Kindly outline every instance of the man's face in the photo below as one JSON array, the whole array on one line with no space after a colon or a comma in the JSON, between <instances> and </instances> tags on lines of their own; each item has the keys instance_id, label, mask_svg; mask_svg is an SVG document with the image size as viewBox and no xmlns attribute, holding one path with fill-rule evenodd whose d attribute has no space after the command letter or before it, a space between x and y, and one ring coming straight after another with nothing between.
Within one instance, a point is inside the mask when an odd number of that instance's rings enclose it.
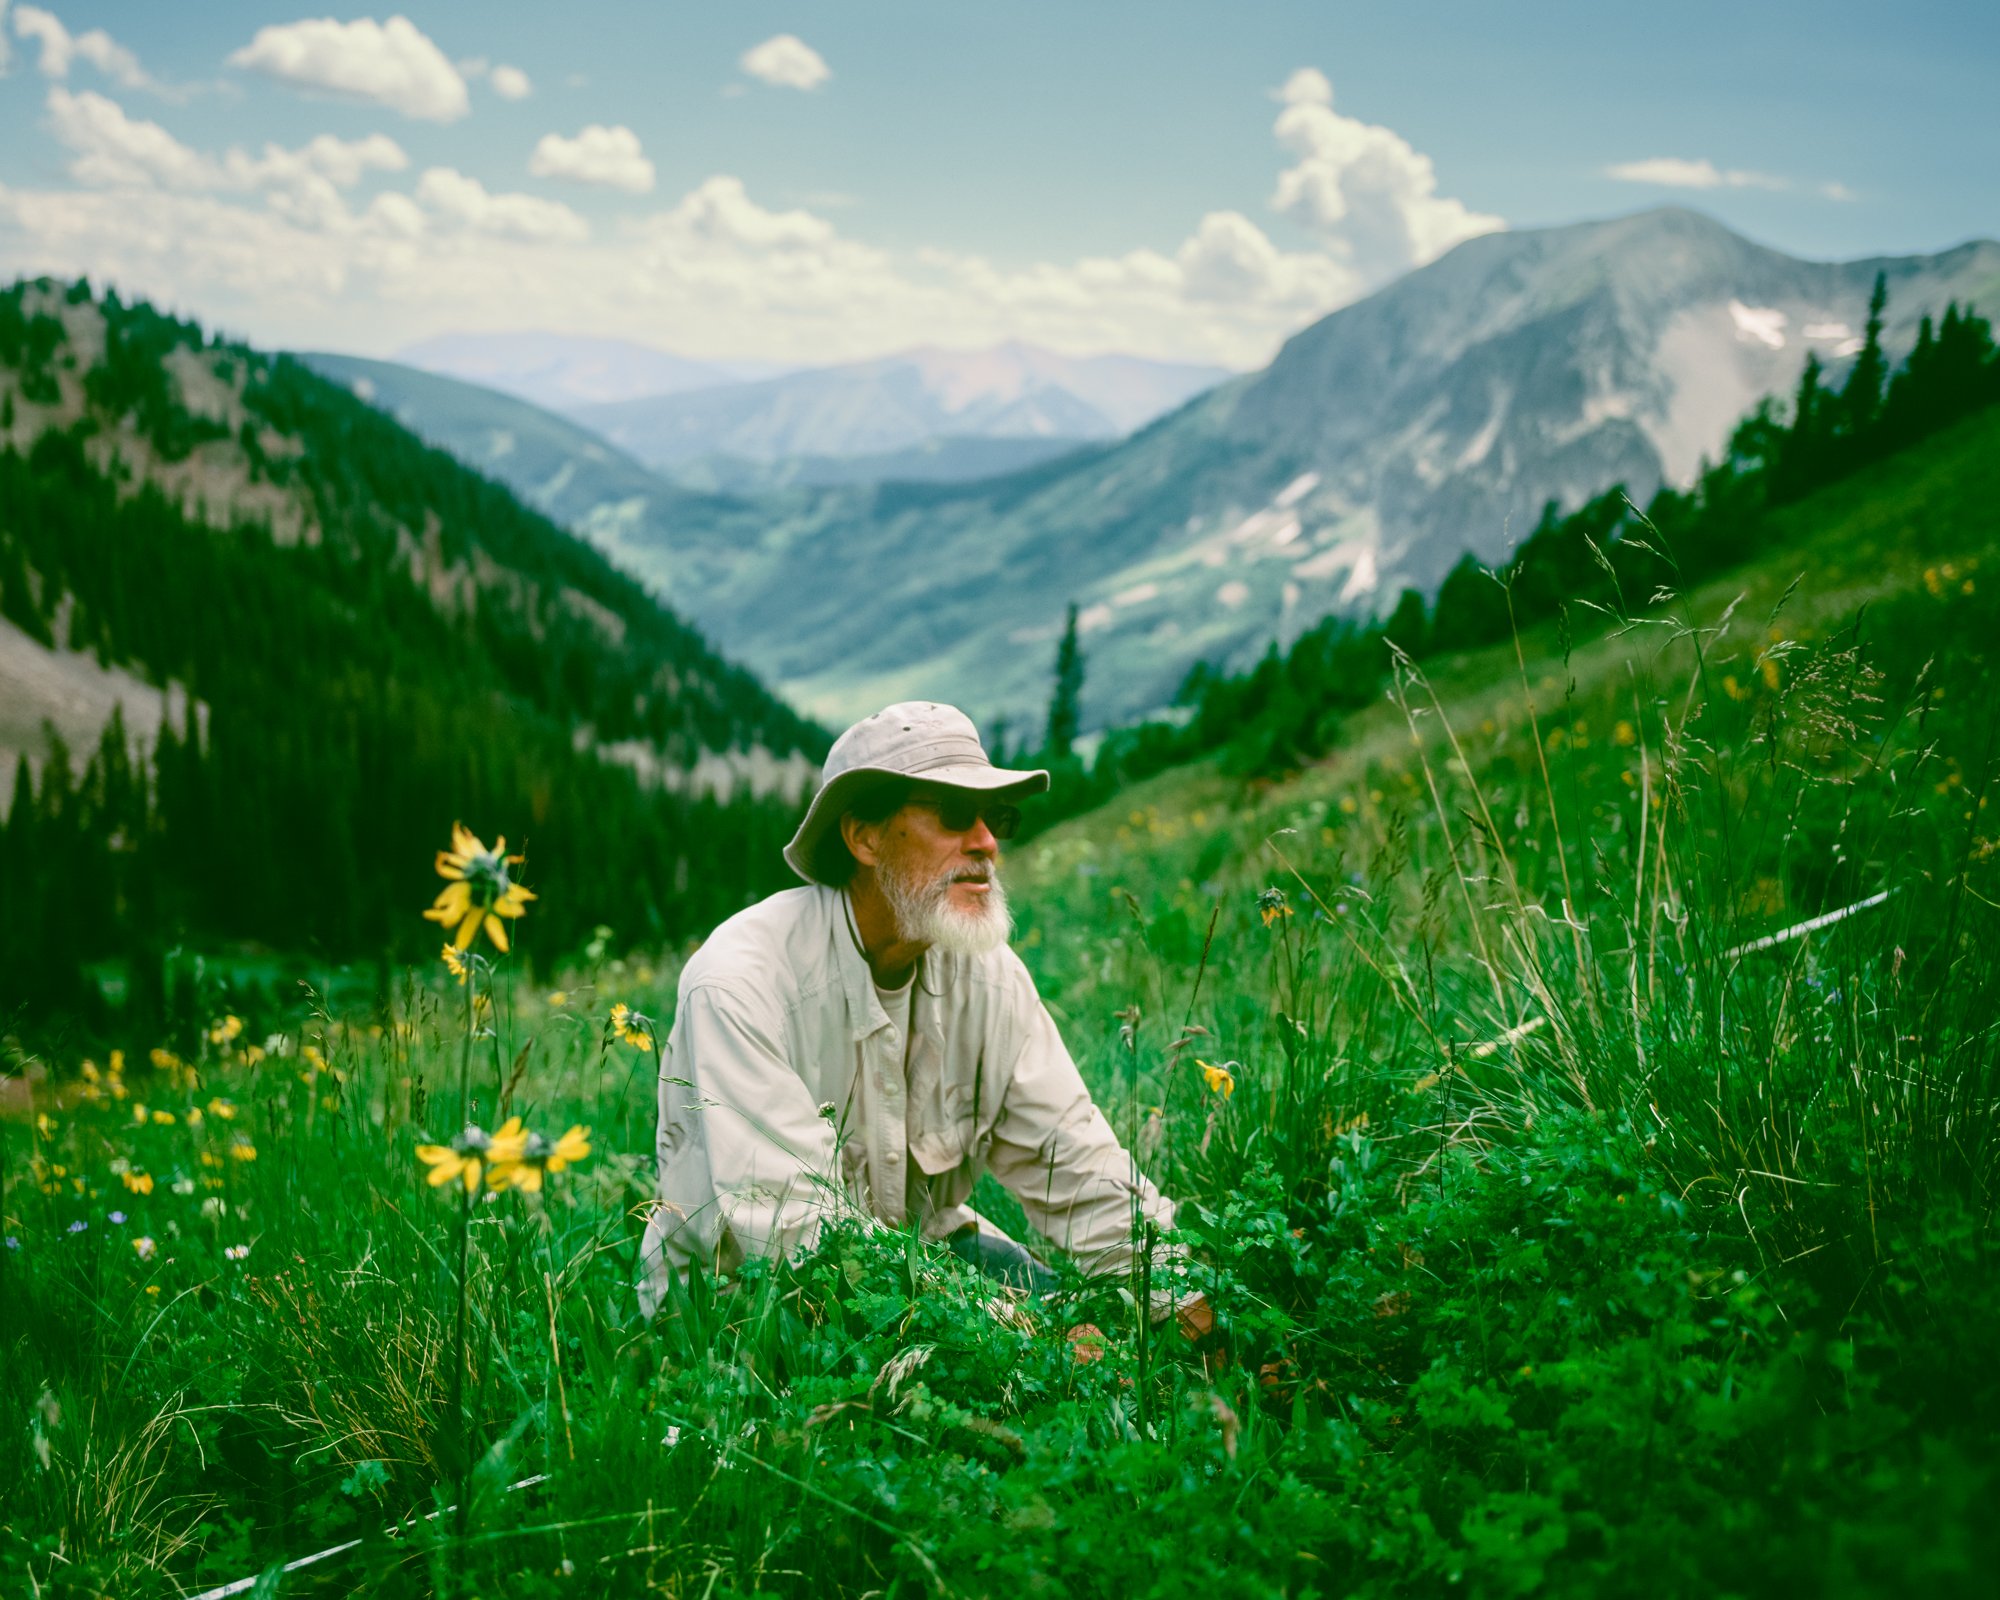
<instances>
[{"instance_id":1,"label":"man's face","mask_svg":"<svg viewBox=\"0 0 2000 1600\"><path fill-rule=\"evenodd\" d=\"M900 936L911 941L972 954L1004 943L1011 931L1011 918L998 874L999 842L982 814L963 830L947 828L936 803L942 796L919 790L884 826L876 869L878 882L896 917Z\"/></svg>"}]
</instances>

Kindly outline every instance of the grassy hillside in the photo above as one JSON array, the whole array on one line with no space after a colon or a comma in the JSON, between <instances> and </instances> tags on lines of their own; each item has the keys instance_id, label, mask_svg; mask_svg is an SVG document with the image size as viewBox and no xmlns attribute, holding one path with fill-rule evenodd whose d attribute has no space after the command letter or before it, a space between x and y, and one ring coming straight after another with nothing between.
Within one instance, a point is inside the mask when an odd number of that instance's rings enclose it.
<instances>
[{"instance_id":1,"label":"grassy hillside","mask_svg":"<svg viewBox=\"0 0 2000 1600\"><path fill-rule=\"evenodd\" d=\"M128 1041L65 1089L16 1082L24 1120L0 1124L8 1245L0 1260L0 1408L0 1574L56 1594L192 1588L340 1546L316 1573L335 1592L1073 1595L1982 1594L1995 1564L1999 1152L2000 852L1994 847L1997 419L1988 414L1786 510L1791 539L1657 621L1568 650L1554 633L1405 671L1324 765L1280 785L1184 770L1029 844L1014 863L1023 950L1101 1100L1169 1194L1223 1337L1197 1353L1135 1315L1155 1282L1067 1283L1055 1301L1017 1306L912 1240L856 1230L798 1267L691 1285L646 1329L630 1296L670 975L592 956L545 992L504 966L345 1017L307 1008ZM428 1187L417 1150L470 1117L488 1127L515 1113L546 1134L589 1123L591 1151L528 1194ZM550 875L527 924L591 883Z\"/></svg>"},{"instance_id":2,"label":"grassy hillside","mask_svg":"<svg viewBox=\"0 0 2000 1600\"><path fill-rule=\"evenodd\" d=\"M1979 588L1978 568L2000 550L2000 410L1988 410L1835 486L1771 513L1758 558L1705 582L1651 621L1567 645L1561 622L1536 624L1505 644L1439 654L1423 661L1424 678L1481 752L1501 747L1503 726L1518 740L1525 705L1524 676L1545 723L1544 733L1595 711L1602 727L1629 719L1633 685L1642 673L1665 684L1691 674L1697 662L1693 628L1701 628L1703 665L1717 677L1747 685L1762 678L1760 655L1776 626L1790 639L1826 637L1862 619L1865 637L1888 624L1865 617L1893 601L1896 616L1929 590L1925 576L1951 566L1957 577L1935 581ZM1400 763L1410 739L1403 711L1386 695L1342 723L1340 743L1322 762L1281 783L1225 776L1218 757L1191 763L1127 790L1117 802L1059 827L1016 864L1036 879L1059 883L1081 863L1143 860L1157 877L1160 839L1134 831L1133 814L1168 816L1198 859L1249 861L1261 855L1263 837L1304 805L1322 813L1355 796L1372 769ZM1213 831L1189 821L1198 814L1218 825ZM1344 810L1326 825L1344 827Z\"/></svg>"}]
</instances>

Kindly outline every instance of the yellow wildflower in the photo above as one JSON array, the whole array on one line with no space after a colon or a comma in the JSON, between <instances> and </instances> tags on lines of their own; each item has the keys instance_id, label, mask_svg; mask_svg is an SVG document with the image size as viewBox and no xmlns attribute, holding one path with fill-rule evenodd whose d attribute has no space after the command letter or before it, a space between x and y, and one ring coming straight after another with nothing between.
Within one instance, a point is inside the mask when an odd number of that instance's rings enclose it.
<instances>
[{"instance_id":1,"label":"yellow wildflower","mask_svg":"<svg viewBox=\"0 0 2000 1600\"><path fill-rule=\"evenodd\" d=\"M535 894L512 881L509 869L526 859L520 855L505 855L505 836L499 837L491 850L461 825L454 822L452 849L438 852L435 864L438 874L450 881L423 916L448 928L457 927L451 942L463 952L483 928L498 951L505 952L510 948L503 919L519 918Z\"/></svg>"},{"instance_id":2,"label":"yellow wildflower","mask_svg":"<svg viewBox=\"0 0 2000 1600\"><path fill-rule=\"evenodd\" d=\"M496 1189L511 1186L527 1192L540 1192L546 1174L559 1172L572 1163L579 1162L590 1154L589 1130L576 1124L553 1143L540 1133L529 1133L517 1160L495 1171L491 1182Z\"/></svg>"},{"instance_id":3,"label":"yellow wildflower","mask_svg":"<svg viewBox=\"0 0 2000 1600\"><path fill-rule=\"evenodd\" d=\"M156 1253L157 1247L156 1241L150 1236L135 1237L131 1242L134 1249L141 1261L151 1260Z\"/></svg>"},{"instance_id":4,"label":"yellow wildflower","mask_svg":"<svg viewBox=\"0 0 2000 1600\"><path fill-rule=\"evenodd\" d=\"M1257 904L1264 926L1268 928L1281 919L1291 917L1293 913L1283 889L1272 887L1261 892L1257 897Z\"/></svg>"},{"instance_id":5,"label":"yellow wildflower","mask_svg":"<svg viewBox=\"0 0 2000 1600\"><path fill-rule=\"evenodd\" d=\"M1203 1073L1207 1089L1227 1099L1234 1093L1235 1081L1231 1068L1235 1063L1217 1065L1198 1059L1195 1064Z\"/></svg>"},{"instance_id":6,"label":"yellow wildflower","mask_svg":"<svg viewBox=\"0 0 2000 1600\"><path fill-rule=\"evenodd\" d=\"M547 998L547 1004L552 1007L561 1007L566 1005L569 998L568 993L562 990L551 991Z\"/></svg>"},{"instance_id":7,"label":"yellow wildflower","mask_svg":"<svg viewBox=\"0 0 2000 1600\"><path fill-rule=\"evenodd\" d=\"M242 1034L244 1026L242 1019L230 1013L210 1026L207 1036L210 1043L219 1046L225 1046L231 1044Z\"/></svg>"},{"instance_id":8,"label":"yellow wildflower","mask_svg":"<svg viewBox=\"0 0 2000 1600\"><path fill-rule=\"evenodd\" d=\"M634 1048L651 1051L654 1047L651 1020L621 1002L611 1008L609 1023L611 1032Z\"/></svg>"},{"instance_id":9,"label":"yellow wildflower","mask_svg":"<svg viewBox=\"0 0 2000 1600\"><path fill-rule=\"evenodd\" d=\"M239 1138L231 1143L229 1150L231 1157L241 1162L249 1162L257 1160L257 1150L253 1143Z\"/></svg>"},{"instance_id":10,"label":"yellow wildflower","mask_svg":"<svg viewBox=\"0 0 2000 1600\"><path fill-rule=\"evenodd\" d=\"M154 1179L150 1174L128 1171L121 1174L122 1181L128 1190L137 1194L150 1194L154 1188Z\"/></svg>"},{"instance_id":11,"label":"yellow wildflower","mask_svg":"<svg viewBox=\"0 0 2000 1600\"><path fill-rule=\"evenodd\" d=\"M427 1180L433 1188L461 1180L468 1195L478 1190L482 1176L492 1169L496 1188L504 1181L507 1170L519 1159L527 1140L517 1116L492 1135L472 1124L465 1127L449 1146L419 1145L415 1154L431 1168Z\"/></svg>"},{"instance_id":12,"label":"yellow wildflower","mask_svg":"<svg viewBox=\"0 0 2000 1600\"><path fill-rule=\"evenodd\" d=\"M461 986L466 982L470 964L455 944L447 942L442 947L441 956L450 973Z\"/></svg>"},{"instance_id":13,"label":"yellow wildflower","mask_svg":"<svg viewBox=\"0 0 2000 1600\"><path fill-rule=\"evenodd\" d=\"M236 1115L236 1109L231 1101L217 1097L209 1102L206 1109L209 1115L231 1121Z\"/></svg>"}]
</instances>

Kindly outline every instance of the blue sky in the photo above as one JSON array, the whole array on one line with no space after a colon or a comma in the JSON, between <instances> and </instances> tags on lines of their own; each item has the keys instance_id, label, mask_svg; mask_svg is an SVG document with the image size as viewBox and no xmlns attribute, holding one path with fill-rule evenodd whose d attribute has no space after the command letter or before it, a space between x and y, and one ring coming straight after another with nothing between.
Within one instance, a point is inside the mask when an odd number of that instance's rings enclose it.
<instances>
[{"instance_id":1,"label":"blue sky","mask_svg":"<svg viewBox=\"0 0 2000 1600\"><path fill-rule=\"evenodd\" d=\"M2000 8L1823 4L1517 5L1408 0L1392 5L1017 0L1006 7L890 0L793 5L421 4L370 13L208 0L201 6L0 0L0 272L86 272L263 341L383 353L429 333L531 327L631 337L694 355L844 360L923 342L973 346L1001 338L1253 365L1295 328L1483 229L1563 223L1672 201L1699 206L1762 242L1815 258L1933 250L2000 229L2000 120L1986 111L2000 70Z\"/></svg>"}]
</instances>

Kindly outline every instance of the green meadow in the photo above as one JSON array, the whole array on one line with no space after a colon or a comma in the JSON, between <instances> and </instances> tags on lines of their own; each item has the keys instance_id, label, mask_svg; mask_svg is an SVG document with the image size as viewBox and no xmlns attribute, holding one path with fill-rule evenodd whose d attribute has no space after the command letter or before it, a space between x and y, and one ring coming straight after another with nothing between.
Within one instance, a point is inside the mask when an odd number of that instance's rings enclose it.
<instances>
[{"instance_id":1,"label":"green meadow","mask_svg":"<svg viewBox=\"0 0 2000 1600\"><path fill-rule=\"evenodd\" d=\"M162 1036L14 1055L0 1130L0 1588L36 1595L350 1594L707 1595L1983 1594L2000 1553L1995 1201L2000 935L1993 807L2000 417L1990 409L1777 514L1758 560L1577 643L1551 622L1479 651L1404 661L1321 761L1283 779L1244 779L1213 758L1157 776L1022 844L1008 864L1022 950L1096 1093L1181 1213L1189 1279L1218 1309L1220 1338L1197 1351L1137 1314L1152 1283L1066 1281L1048 1303L1017 1303L909 1236L854 1227L804 1262L685 1285L650 1327L631 1292L649 1182L656 1057L682 952L593 943L573 961L534 960L536 922L579 888L526 866L540 897L459 984L441 962L332 991L301 965L289 1000L246 1004L228 964L190 964L184 1023ZM463 1119L494 1130L513 1118L549 1139L587 1128L589 1151L491 1188L430 1181ZM393 863L415 919L439 884L421 858ZM464 817L486 839L518 820Z\"/></svg>"}]
</instances>

